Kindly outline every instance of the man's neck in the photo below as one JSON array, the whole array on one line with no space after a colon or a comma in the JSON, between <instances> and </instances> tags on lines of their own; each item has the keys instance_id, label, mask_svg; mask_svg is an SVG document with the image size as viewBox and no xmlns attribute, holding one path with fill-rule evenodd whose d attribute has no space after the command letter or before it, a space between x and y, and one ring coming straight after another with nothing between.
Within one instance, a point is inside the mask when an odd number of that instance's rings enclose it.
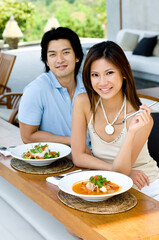
<instances>
[{"instance_id":1,"label":"man's neck","mask_svg":"<svg viewBox=\"0 0 159 240\"><path fill-rule=\"evenodd\" d=\"M70 97L72 101L72 97L73 98L76 87L76 82L74 74L73 76L71 76L63 78L57 79L63 88L67 88L67 90L70 96Z\"/></svg>"}]
</instances>

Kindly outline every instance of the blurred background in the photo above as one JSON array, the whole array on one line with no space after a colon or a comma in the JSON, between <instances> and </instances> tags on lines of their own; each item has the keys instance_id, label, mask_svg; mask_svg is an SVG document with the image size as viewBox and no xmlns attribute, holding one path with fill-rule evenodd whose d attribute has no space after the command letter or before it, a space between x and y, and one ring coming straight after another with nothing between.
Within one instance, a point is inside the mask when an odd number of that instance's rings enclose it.
<instances>
[{"instance_id":1,"label":"blurred background","mask_svg":"<svg viewBox=\"0 0 159 240\"><path fill-rule=\"evenodd\" d=\"M35 41L40 40L45 31L47 30L46 26L50 21L55 24L59 23L59 25L64 27L68 27L75 31L80 37L97 38L102 38L106 37L106 0L42 0L0 0L0 14L1 12L0 21L0 39L4 39L2 35L6 25L12 14L23 34L21 41Z\"/></svg>"}]
</instances>

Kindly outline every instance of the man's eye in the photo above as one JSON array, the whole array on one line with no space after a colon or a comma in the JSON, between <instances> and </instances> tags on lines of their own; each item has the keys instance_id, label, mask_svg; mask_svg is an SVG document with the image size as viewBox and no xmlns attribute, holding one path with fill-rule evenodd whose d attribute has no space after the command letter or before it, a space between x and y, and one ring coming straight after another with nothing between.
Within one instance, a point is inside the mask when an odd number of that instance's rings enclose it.
<instances>
[{"instance_id":1,"label":"man's eye","mask_svg":"<svg viewBox=\"0 0 159 240\"><path fill-rule=\"evenodd\" d=\"M64 52L64 55L66 55L70 53L71 52L68 51Z\"/></svg>"},{"instance_id":2,"label":"man's eye","mask_svg":"<svg viewBox=\"0 0 159 240\"><path fill-rule=\"evenodd\" d=\"M49 57L54 57L56 55L52 53L53 54L49 54Z\"/></svg>"}]
</instances>

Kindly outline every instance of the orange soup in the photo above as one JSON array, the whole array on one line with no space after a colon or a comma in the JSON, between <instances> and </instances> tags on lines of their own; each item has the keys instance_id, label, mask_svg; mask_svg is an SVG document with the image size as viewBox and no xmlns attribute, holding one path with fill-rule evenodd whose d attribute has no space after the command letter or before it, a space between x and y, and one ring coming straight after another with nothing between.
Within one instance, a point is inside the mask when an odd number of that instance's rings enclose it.
<instances>
[{"instance_id":1,"label":"orange soup","mask_svg":"<svg viewBox=\"0 0 159 240\"><path fill-rule=\"evenodd\" d=\"M102 195L107 194L114 193L118 191L119 191L120 187L116 184L110 181L107 181L106 186L105 184L106 192L101 191L100 192L99 187L95 187L93 190L89 189L86 187L87 183L89 183L89 180L85 180L83 181L79 181L73 184L72 189L75 192L79 194L92 195Z\"/></svg>"}]
</instances>

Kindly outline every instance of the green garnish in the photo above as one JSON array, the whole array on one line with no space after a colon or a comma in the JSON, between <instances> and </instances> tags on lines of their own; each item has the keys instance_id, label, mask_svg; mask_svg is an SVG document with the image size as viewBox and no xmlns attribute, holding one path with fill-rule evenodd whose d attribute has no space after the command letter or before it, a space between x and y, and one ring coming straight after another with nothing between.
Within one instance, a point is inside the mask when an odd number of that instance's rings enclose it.
<instances>
[{"instance_id":1,"label":"green garnish","mask_svg":"<svg viewBox=\"0 0 159 240\"><path fill-rule=\"evenodd\" d=\"M89 178L89 182L94 183L94 184L99 186L101 188L103 185L104 182L106 186L107 180L104 176L103 178L102 175L95 175L97 176L92 176Z\"/></svg>"},{"instance_id":2,"label":"green garnish","mask_svg":"<svg viewBox=\"0 0 159 240\"><path fill-rule=\"evenodd\" d=\"M47 150L49 152L45 152L42 158L41 154L39 158L39 154L44 152L46 147L47 148L49 147L48 144L43 145L40 143L36 145L29 150L27 150L27 152L23 154L23 158L28 159L44 159L55 158L60 156L60 153L59 152L51 151L48 149ZM34 155L35 153L36 155L36 156Z\"/></svg>"},{"instance_id":3,"label":"green garnish","mask_svg":"<svg viewBox=\"0 0 159 240\"><path fill-rule=\"evenodd\" d=\"M47 147L49 146L47 144L43 145L42 146L39 142L39 144L34 146L34 148L30 149L30 153L34 153L32 154L38 153L42 153L46 146Z\"/></svg>"}]
</instances>

